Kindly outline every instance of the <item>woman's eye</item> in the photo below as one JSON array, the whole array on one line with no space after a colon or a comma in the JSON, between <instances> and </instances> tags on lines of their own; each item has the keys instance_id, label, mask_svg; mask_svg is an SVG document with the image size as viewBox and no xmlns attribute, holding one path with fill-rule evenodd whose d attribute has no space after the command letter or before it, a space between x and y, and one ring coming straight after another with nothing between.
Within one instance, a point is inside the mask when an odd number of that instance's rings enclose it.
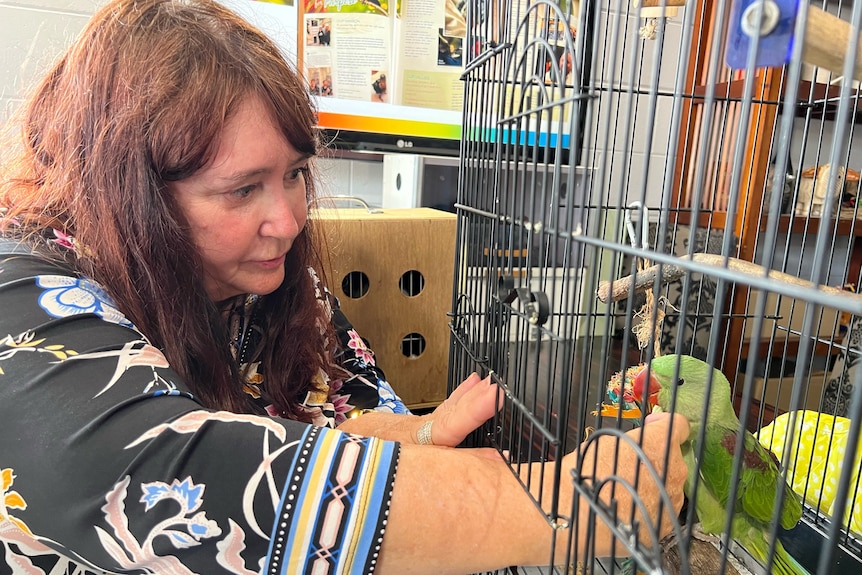
<instances>
[{"instance_id":1,"label":"woman's eye","mask_svg":"<svg viewBox=\"0 0 862 575\"><path fill-rule=\"evenodd\" d=\"M245 198L249 196L253 191L255 186L251 185L248 185L235 190L232 193L233 196L237 198Z\"/></svg>"},{"instance_id":2,"label":"woman's eye","mask_svg":"<svg viewBox=\"0 0 862 575\"><path fill-rule=\"evenodd\" d=\"M305 175L308 171L308 166L302 166L304 167L297 168L290 172L290 180L296 180L301 176L305 177Z\"/></svg>"}]
</instances>

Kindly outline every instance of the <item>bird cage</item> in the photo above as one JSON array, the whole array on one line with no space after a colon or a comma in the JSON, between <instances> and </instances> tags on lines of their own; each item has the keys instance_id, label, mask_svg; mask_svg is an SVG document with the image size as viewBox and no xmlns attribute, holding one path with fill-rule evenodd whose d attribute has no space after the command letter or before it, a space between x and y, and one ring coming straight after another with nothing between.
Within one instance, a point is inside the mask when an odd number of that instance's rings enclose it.
<instances>
[{"instance_id":1,"label":"bird cage","mask_svg":"<svg viewBox=\"0 0 862 575\"><path fill-rule=\"evenodd\" d=\"M566 555L550 553L545 566L511 569L519 573L779 573L781 547L793 558L793 573L837 574L862 572L862 510L860 434L862 423L862 295L857 293L862 265L862 210L856 196L862 163L859 32L862 6L848 2L800 3L778 0L469 0L464 80L465 90L458 197L456 263L451 317L450 388L473 371L492 376L505 397L500 413L467 440L472 445L496 447L552 527L569 541ZM600 497L595 479L562 462L562 455L607 436L617 438L642 425L648 403L631 397L631 375L665 356L692 356L717 369L707 379L699 416L708 417L709 391L726 380L738 430L729 441L721 517L706 520L697 492L711 487L705 473L709 425L701 426L688 446L695 468L682 511L662 507L676 522L668 538L625 520L613 498ZM732 525L747 510L744 496L754 494L747 457L754 443L773 454L778 486L761 494L768 516L750 520L763 536L765 549L753 549ZM573 544L574 536L589 536L597 524L610 527L622 550L606 556ZM795 500L802 511L786 526L781 513ZM575 503L566 509L553 494L572 489ZM546 462L541 478L524 473L535 462ZM617 493L638 488L620 483Z\"/></svg>"}]
</instances>

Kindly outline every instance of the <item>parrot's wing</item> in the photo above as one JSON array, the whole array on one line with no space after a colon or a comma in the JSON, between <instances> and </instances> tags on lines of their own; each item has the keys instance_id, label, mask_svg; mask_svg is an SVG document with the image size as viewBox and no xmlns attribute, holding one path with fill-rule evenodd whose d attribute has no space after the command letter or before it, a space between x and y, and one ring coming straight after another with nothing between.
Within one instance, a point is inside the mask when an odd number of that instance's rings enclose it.
<instances>
[{"instance_id":1,"label":"parrot's wing","mask_svg":"<svg viewBox=\"0 0 862 575\"><path fill-rule=\"evenodd\" d=\"M783 507L779 520L784 529L790 529L798 523L802 514L802 505L800 496L792 490L790 486L782 477L780 473L780 463L774 454L763 446L750 432L745 433L745 443L746 461L750 457L749 453L757 453L757 457L752 459L756 464L752 467L745 465L743 473L743 478L741 487L747 489L747 484L746 474L750 474L755 477L755 481L763 485L762 490L769 500L770 522L774 497L778 489L784 489ZM757 476L761 474L769 478L767 482ZM743 496L743 506L748 512L748 507ZM767 466L765 470L759 462L765 462Z\"/></svg>"},{"instance_id":2,"label":"parrot's wing","mask_svg":"<svg viewBox=\"0 0 862 575\"><path fill-rule=\"evenodd\" d=\"M745 432L743 451L743 464L740 475L740 483L736 493L737 504L736 512L745 514L751 518L767 525L771 522L776 490L780 488L785 490L784 505L780 519L783 528L789 529L797 523L801 516L801 503L798 497L783 480L779 472L778 463L773 454L761 446L750 433ZM733 454L736 443L736 430L717 426L706 433L706 440L701 470L704 485L726 508L730 491L730 482L733 466Z\"/></svg>"},{"instance_id":3,"label":"parrot's wing","mask_svg":"<svg viewBox=\"0 0 862 575\"><path fill-rule=\"evenodd\" d=\"M718 501L713 493L701 478L696 496L695 506L702 530L707 534L720 535L725 527L725 506ZM693 473L698 467L695 459L693 441L683 443L683 459L689 471L684 490L691 501L693 487Z\"/></svg>"}]
</instances>

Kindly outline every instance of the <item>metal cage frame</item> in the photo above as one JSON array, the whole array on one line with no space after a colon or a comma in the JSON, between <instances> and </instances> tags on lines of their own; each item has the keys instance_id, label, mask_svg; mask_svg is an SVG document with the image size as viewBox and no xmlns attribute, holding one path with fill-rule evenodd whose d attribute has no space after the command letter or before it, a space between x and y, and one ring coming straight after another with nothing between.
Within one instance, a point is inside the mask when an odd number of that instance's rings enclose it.
<instances>
[{"instance_id":1,"label":"metal cage frame","mask_svg":"<svg viewBox=\"0 0 862 575\"><path fill-rule=\"evenodd\" d=\"M856 573L862 563L862 538L851 517L835 519L820 499L811 496L803 464L792 457L801 440L796 426L802 410L846 421L847 446L857 445L862 427L862 369L854 369L862 343L850 337L862 312L862 296L834 285L860 282L862 214L850 192L856 150L862 150L854 132L859 86L842 78L862 77L857 56L862 6L796 4L785 0L602 0L468 0L464 109L457 211L458 229L451 321L450 390L472 371L493 376L506 400L500 413L469 439L470 444L496 447L552 526L568 525L586 505L591 521L572 523L567 557L549 556L547 565L512 572L606 572L695 573L695 506L687 505L677 519L675 565L669 565L667 547L617 518L620 510L600 499L593 477L563 467L563 455L607 435L619 438L641 422L597 415L614 374L664 353L696 354L729 377L742 426L731 481L733 498L741 469L742 430L760 431L774 421L787 424L781 463L785 480L803 484L804 517L793 531L772 527L768 540L781 541L810 573ZM774 542L764 566L724 533L710 542L717 555L715 573L761 572L773 567ZM860 464L849 446L839 460L834 505L855 509ZM593 548L576 549L572 542L582 531L589 537L598 521L610 527L631 557L596 557ZM535 462L556 462L543 477L523 480L525 467ZM561 508L557 493L570 486L578 496L572 509ZM612 489L637 491L637 486L620 483ZM813 178L804 169L814 163Z\"/></svg>"}]
</instances>

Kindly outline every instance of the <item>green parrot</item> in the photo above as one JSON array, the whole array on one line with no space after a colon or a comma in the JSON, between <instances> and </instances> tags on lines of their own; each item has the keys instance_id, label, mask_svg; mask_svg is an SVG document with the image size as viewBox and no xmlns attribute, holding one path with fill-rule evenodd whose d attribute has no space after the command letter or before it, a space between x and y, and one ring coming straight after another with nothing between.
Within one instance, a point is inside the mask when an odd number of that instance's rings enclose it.
<instances>
[{"instance_id":1,"label":"green parrot","mask_svg":"<svg viewBox=\"0 0 862 575\"><path fill-rule=\"evenodd\" d=\"M676 394L674 410L689 420L692 432L681 448L689 473L684 489L690 500L696 470L700 473L695 506L702 530L708 534L719 535L724 531L731 489L730 481L734 462L734 452L740 425L732 404L730 384L721 371L692 356L666 355L652 359L649 371L645 367L633 380L633 394L636 400L670 411L672 399ZM777 489L784 489L784 503L779 517L782 528L791 530L802 517L801 499L781 478L778 461L772 452L763 447L750 432L745 430L742 465L735 497L731 536L762 564L766 563L769 547L768 539ZM807 571L790 556L780 542L776 541L772 574L787 575L807 575ZM697 441L701 425L706 426L702 461L697 461ZM706 397L708 370L713 370L710 395ZM708 402L707 421L702 421L704 402Z\"/></svg>"}]
</instances>

